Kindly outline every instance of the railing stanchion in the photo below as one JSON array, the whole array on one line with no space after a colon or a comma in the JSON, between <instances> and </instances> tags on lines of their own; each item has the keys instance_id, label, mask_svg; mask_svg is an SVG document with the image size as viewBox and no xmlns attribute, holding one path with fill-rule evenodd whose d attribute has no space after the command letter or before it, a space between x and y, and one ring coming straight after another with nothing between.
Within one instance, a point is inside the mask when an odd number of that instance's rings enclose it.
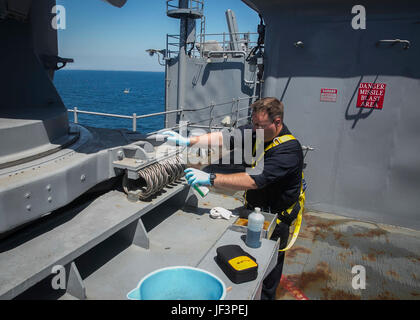
<instances>
[{"instance_id":1,"label":"railing stanchion","mask_svg":"<svg viewBox=\"0 0 420 320\"><path fill-rule=\"evenodd\" d=\"M77 107L74 107L74 123L77 124L78 122Z\"/></svg>"},{"instance_id":2,"label":"railing stanchion","mask_svg":"<svg viewBox=\"0 0 420 320\"><path fill-rule=\"evenodd\" d=\"M136 113L133 113L133 132L136 132L137 128L137 117Z\"/></svg>"},{"instance_id":3,"label":"railing stanchion","mask_svg":"<svg viewBox=\"0 0 420 320\"><path fill-rule=\"evenodd\" d=\"M238 122L239 122L238 120L240 115L239 106L240 103L239 96L236 100L236 104L237 108L236 113L236 120L237 118L235 125L236 129L238 126Z\"/></svg>"}]
</instances>

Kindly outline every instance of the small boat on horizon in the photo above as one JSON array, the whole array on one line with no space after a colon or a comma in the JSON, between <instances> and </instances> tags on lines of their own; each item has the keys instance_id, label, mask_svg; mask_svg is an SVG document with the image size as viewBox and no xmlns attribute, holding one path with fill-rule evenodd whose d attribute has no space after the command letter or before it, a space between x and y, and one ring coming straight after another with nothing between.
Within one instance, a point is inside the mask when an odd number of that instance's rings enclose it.
<instances>
[{"instance_id":1,"label":"small boat on horizon","mask_svg":"<svg viewBox=\"0 0 420 320\"><path fill-rule=\"evenodd\" d=\"M130 92L129 88L126 88L124 91L125 94L128 94Z\"/></svg>"}]
</instances>

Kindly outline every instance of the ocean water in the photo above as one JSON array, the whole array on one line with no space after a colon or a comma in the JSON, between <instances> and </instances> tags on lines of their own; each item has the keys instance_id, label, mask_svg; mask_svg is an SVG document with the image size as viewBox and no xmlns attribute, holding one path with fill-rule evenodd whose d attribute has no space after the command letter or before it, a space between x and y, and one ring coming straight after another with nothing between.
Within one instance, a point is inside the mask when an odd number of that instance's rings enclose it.
<instances>
[{"instance_id":1,"label":"ocean water","mask_svg":"<svg viewBox=\"0 0 420 320\"><path fill-rule=\"evenodd\" d=\"M164 111L164 82L165 74L160 72L138 72L116 71L101 71L61 70L55 73L54 83L67 109L72 109L76 106L79 110L90 111L132 116L133 112L139 115ZM132 130L132 119L111 118L102 116L82 114L78 113L78 123L82 125L110 128L114 129L121 128ZM137 119L137 132L147 133L164 128L164 115L142 119ZM73 122L73 112L69 112L69 120ZM123 93L127 87L131 91L127 94Z\"/></svg>"}]
</instances>

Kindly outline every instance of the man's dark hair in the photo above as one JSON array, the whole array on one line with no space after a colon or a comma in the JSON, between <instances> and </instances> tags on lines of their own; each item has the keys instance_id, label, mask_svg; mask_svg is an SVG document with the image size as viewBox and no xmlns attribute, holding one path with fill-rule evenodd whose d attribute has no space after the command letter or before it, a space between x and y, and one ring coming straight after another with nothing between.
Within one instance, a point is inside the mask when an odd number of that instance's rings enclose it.
<instances>
[{"instance_id":1,"label":"man's dark hair","mask_svg":"<svg viewBox=\"0 0 420 320\"><path fill-rule=\"evenodd\" d=\"M280 117L281 121L283 122L284 111L284 107L283 103L276 98L272 97L267 97L259 100L253 103L250 107L252 108L252 112L254 113L261 112L266 112L271 120L273 122L275 118Z\"/></svg>"}]
</instances>

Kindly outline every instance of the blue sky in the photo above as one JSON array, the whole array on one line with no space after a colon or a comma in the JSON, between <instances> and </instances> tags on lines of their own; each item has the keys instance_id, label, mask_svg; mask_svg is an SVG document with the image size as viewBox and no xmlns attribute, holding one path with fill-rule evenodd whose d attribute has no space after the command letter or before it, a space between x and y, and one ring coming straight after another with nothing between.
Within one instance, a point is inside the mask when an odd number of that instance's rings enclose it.
<instances>
[{"instance_id":1,"label":"blue sky","mask_svg":"<svg viewBox=\"0 0 420 320\"><path fill-rule=\"evenodd\" d=\"M59 56L67 58L74 58L75 62L65 69L103 70L165 71L159 64L156 57L151 57L144 51L150 48L162 49L166 48L166 34L179 34L179 20L166 17L166 0L128 0L124 8L116 8L100 0L57 0L57 4L65 6L66 14L66 30L58 30L59 48ZM207 0L204 4L204 12L206 16L206 33L220 33L228 31L224 12L229 8L235 12L240 32L256 32L259 21L258 14L251 9L240 0ZM174 1L175 5L179 1Z\"/></svg>"}]
</instances>

